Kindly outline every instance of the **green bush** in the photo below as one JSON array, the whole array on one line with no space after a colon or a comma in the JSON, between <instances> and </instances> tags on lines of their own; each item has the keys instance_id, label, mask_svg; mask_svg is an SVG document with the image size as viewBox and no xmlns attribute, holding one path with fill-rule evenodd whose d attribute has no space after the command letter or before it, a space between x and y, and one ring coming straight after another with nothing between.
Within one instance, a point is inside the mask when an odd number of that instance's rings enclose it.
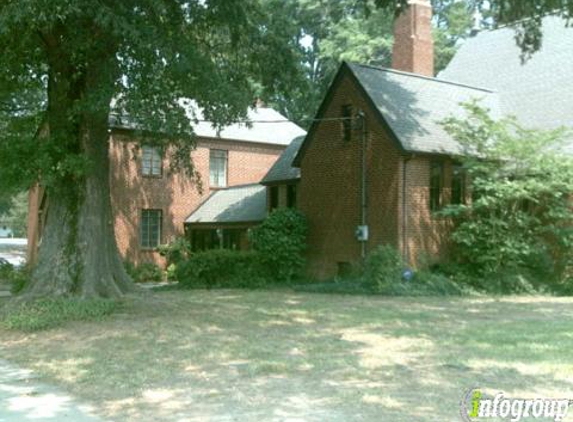
<instances>
[{"instance_id":1,"label":"green bush","mask_svg":"<svg viewBox=\"0 0 573 422\"><path fill-rule=\"evenodd\" d=\"M173 263L171 264L169 264L165 272L166 278L169 281L177 281L177 265Z\"/></svg>"},{"instance_id":2,"label":"green bush","mask_svg":"<svg viewBox=\"0 0 573 422\"><path fill-rule=\"evenodd\" d=\"M147 262L148 263L143 263L137 266L134 265L130 262L126 262L124 265L128 274L130 275L133 281L137 283L156 282L161 282L163 279L163 272L156 264Z\"/></svg>"},{"instance_id":3,"label":"green bush","mask_svg":"<svg viewBox=\"0 0 573 422\"><path fill-rule=\"evenodd\" d=\"M189 258L192 253L191 243L185 238L181 237L168 244L159 246L158 249L160 255L165 257L167 261L168 266L173 264L176 265L181 262Z\"/></svg>"},{"instance_id":4,"label":"green bush","mask_svg":"<svg viewBox=\"0 0 573 422\"><path fill-rule=\"evenodd\" d=\"M176 277L182 287L193 288L219 288L223 287L234 288L250 288L259 287L267 282L257 254L251 251L247 252L224 249L214 249L192 254L189 259L180 263L175 270Z\"/></svg>"},{"instance_id":5,"label":"green bush","mask_svg":"<svg viewBox=\"0 0 573 422\"><path fill-rule=\"evenodd\" d=\"M453 258L466 266L465 272L479 282L488 281L492 286L484 286L488 291L511 292L527 291L541 282L546 286L566 279L573 246L573 209L570 204L573 193L573 157L562 153L563 146L571 134L564 128L550 131L534 130L523 127L511 116L496 121L477 101L462 104L468 116L447 118L442 124L447 132L457 140L461 146L474 153L461 157L464 170L471 181L471 198L466 204L446 206L440 213L453 221L452 243ZM495 283L509 283L505 287ZM529 273L535 275L530 281Z\"/></svg>"},{"instance_id":6,"label":"green bush","mask_svg":"<svg viewBox=\"0 0 573 422\"><path fill-rule=\"evenodd\" d=\"M0 282L7 281L9 281L9 279L14 269L14 266L7 261L1 258L0 259Z\"/></svg>"},{"instance_id":7,"label":"green bush","mask_svg":"<svg viewBox=\"0 0 573 422\"><path fill-rule=\"evenodd\" d=\"M378 247L368 255L364 265L364 283L375 292L381 292L386 291L394 284L400 282L404 266L400 253L394 247L387 245L383 245Z\"/></svg>"},{"instance_id":8,"label":"green bush","mask_svg":"<svg viewBox=\"0 0 573 422\"><path fill-rule=\"evenodd\" d=\"M25 267L21 267L17 268L14 268L8 281L11 283L11 293L15 295L21 292L25 287L29 280L29 270Z\"/></svg>"},{"instance_id":9,"label":"green bush","mask_svg":"<svg viewBox=\"0 0 573 422\"><path fill-rule=\"evenodd\" d=\"M387 286L379 293L390 296L456 296L469 293L472 290L458 284L445 275L427 270L423 270L415 273L411 280L406 280L402 279L395 283Z\"/></svg>"},{"instance_id":10,"label":"green bush","mask_svg":"<svg viewBox=\"0 0 573 422\"><path fill-rule=\"evenodd\" d=\"M444 275L427 271L416 272L411 280L397 279L393 279L392 283L383 284L379 286L373 285L367 282L364 278L360 279L354 278L338 278L332 281L323 283L317 283L295 286L296 291L319 293L366 295L403 296L455 296L473 293L475 291L465 286L459 285L451 279Z\"/></svg>"},{"instance_id":11,"label":"green bush","mask_svg":"<svg viewBox=\"0 0 573 422\"><path fill-rule=\"evenodd\" d=\"M0 316L0 324L9 330L32 331L43 330L60 326L65 323L72 321L83 321L100 320L114 311L117 307L118 303L114 301L101 299L84 300L74 299L61 299L42 299L31 302L23 302L16 305L11 305L6 307Z\"/></svg>"},{"instance_id":12,"label":"green bush","mask_svg":"<svg viewBox=\"0 0 573 422\"><path fill-rule=\"evenodd\" d=\"M304 215L299 211L288 208L274 210L260 226L256 227L249 232L249 239L253 249L257 252L262 264L266 267L269 273L276 281L287 282L300 275L305 264L304 253L306 247L307 225Z\"/></svg>"},{"instance_id":13,"label":"green bush","mask_svg":"<svg viewBox=\"0 0 573 422\"><path fill-rule=\"evenodd\" d=\"M414 273L409 280L404 279L403 274L405 267L400 253L390 245L383 245L378 247L369 254L360 273L338 278L330 282L296 286L295 289L301 291L325 293L362 294L375 294L391 296L441 296L469 294L473 289L456 283L453 278L441 273L428 270L422 270Z\"/></svg>"},{"instance_id":14,"label":"green bush","mask_svg":"<svg viewBox=\"0 0 573 422\"><path fill-rule=\"evenodd\" d=\"M5 283L10 285L12 294L17 294L21 292L27 283L29 278L29 274L27 268L23 266L21 267L16 267L11 264L5 260L0 259L0 282Z\"/></svg>"}]
</instances>

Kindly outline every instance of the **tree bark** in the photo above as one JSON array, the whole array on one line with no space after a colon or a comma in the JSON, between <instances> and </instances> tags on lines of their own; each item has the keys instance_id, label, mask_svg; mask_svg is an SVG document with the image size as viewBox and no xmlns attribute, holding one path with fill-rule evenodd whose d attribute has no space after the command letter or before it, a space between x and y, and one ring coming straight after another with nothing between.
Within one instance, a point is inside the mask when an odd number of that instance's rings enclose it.
<instances>
[{"instance_id":1,"label":"tree bark","mask_svg":"<svg viewBox=\"0 0 573 422\"><path fill-rule=\"evenodd\" d=\"M125 270L116 243L110 195L110 173L108 120L115 79L115 51L109 44L86 65L79 69L73 65L70 56L61 50L56 43L50 44L50 39L46 38L50 67L48 86L48 105L49 141L66 150L62 157L79 156L87 163L82 173L68 172L47 186L49 201L45 226L38 254L37 266L32 271L30 281L23 291L23 298L74 296L85 298L99 297L116 298L134 289L134 285Z\"/></svg>"}]
</instances>

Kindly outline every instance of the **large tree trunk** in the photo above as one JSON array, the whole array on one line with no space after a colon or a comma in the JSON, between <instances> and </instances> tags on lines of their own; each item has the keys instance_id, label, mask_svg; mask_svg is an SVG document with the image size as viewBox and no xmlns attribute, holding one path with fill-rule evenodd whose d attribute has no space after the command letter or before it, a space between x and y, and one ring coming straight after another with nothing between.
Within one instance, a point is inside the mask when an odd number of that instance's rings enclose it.
<instances>
[{"instance_id":1,"label":"large tree trunk","mask_svg":"<svg viewBox=\"0 0 573 422\"><path fill-rule=\"evenodd\" d=\"M107 133L105 125L103 133L95 133L91 128L83 127L83 131L85 153L92 163L86 176L75 181L68 187L61 187L48 191L49 198L49 207L44 232L39 250L38 263L32 274L31 282L24 292L25 296L32 297L47 296L118 297L132 289L132 284L124 268L117 248L111 209L109 178L109 163Z\"/></svg>"},{"instance_id":2,"label":"large tree trunk","mask_svg":"<svg viewBox=\"0 0 573 422\"><path fill-rule=\"evenodd\" d=\"M62 157L80 157L86 163L83 173L67 172L61 179L53 181L47 187L49 202L45 227L39 249L37 265L33 270L30 281L23 292L24 298L67 296L117 298L135 288L125 270L117 248L111 207L109 177L109 144L108 121L110 103L113 93L115 73L115 51L107 45L90 64L79 70L73 66L55 42L52 46L47 38L48 53L51 54L48 103L49 141L66 150Z\"/></svg>"}]
</instances>

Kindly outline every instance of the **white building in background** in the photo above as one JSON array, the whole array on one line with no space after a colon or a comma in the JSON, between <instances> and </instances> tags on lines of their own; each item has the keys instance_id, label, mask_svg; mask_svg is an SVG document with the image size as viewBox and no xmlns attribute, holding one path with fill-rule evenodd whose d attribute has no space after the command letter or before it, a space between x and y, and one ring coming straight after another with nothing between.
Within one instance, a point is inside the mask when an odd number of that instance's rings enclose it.
<instances>
[{"instance_id":1,"label":"white building in background","mask_svg":"<svg viewBox=\"0 0 573 422\"><path fill-rule=\"evenodd\" d=\"M13 232L11 228L7 223L0 220L0 238L12 238L14 237Z\"/></svg>"}]
</instances>

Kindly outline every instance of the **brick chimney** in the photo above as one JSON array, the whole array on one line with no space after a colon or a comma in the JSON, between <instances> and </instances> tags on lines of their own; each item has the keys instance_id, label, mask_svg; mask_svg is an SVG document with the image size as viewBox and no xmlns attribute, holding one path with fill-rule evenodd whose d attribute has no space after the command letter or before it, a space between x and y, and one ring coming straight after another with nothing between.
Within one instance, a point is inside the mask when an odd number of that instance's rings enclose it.
<instances>
[{"instance_id":1,"label":"brick chimney","mask_svg":"<svg viewBox=\"0 0 573 422\"><path fill-rule=\"evenodd\" d=\"M434 46L431 27L432 11L430 0L409 0L407 9L401 12L395 21L394 26L394 39L392 65L393 69L420 74L426 76L434 76Z\"/></svg>"}]
</instances>

